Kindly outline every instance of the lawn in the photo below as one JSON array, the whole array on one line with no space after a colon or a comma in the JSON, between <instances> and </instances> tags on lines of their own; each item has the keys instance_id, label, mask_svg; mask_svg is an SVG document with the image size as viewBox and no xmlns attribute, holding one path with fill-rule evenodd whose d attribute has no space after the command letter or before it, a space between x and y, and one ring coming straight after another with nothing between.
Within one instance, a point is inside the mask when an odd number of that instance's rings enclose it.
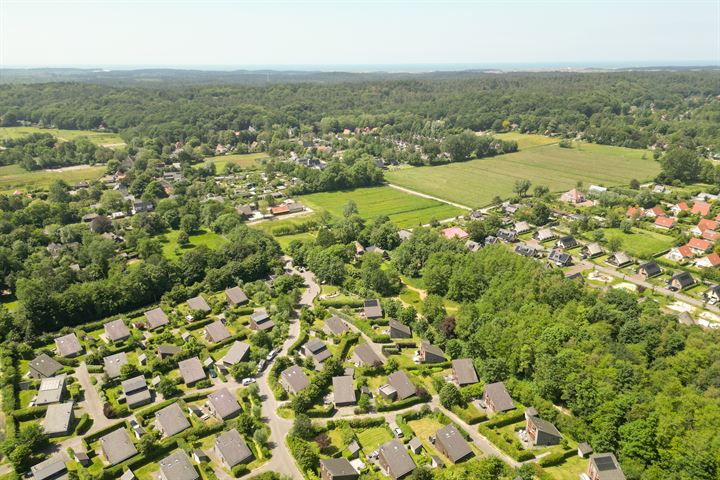
<instances>
[{"instance_id":1,"label":"lawn","mask_svg":"<svg viewBox=\"0 0 720 480\"><path fill-rule=\"evenodd\" d=\"M4 127L0 129L0 141L8 139L17 139L35 133L48 133L63 141L69 141L84 137L88 138L91 142L97 145L110 146L125 146L124 140L117 133L85 130L69 130L49 128L27 127Z\"/></svg>"},{"instance_id":2,"label":"lawn","mask_svg":"<svg viewBox=\"0 0 720 480\"><path fill-rule=\"evenodd\" d=\"M204 245L211 249L216 249L228 242L225 238L211 231L203 231L189 236L190 245L195 246ZM164 241L162 246L163 250L163 254L166 258L175 259L182 255L184 251L188 251L191 247L189 246L182 248L177 244L179 230L173 230L164 235Z\"/></svg>"},{"instance_id":3,"label":"lawn","mask_svg":"<svg viewBox=\"0 0 720 480\"><path fill-rule=\"evenodd\" d=\"M359 215L366 219L372 219L380 215L387 215L394 224L400 227L410 227L428 223L433 219L440 220L464 214L463 210L440 202L405 193L392 187L382 186L343 191L318 193L300 197L296 199L317 211L324 210L336 217L342 217L344 207L351 198L357 205Z\"/></svg>"},{"instance_id":4,"label":"lawn","mask_svg":"<svg viewBox=\"0 0 720 480\"><path fill-rule=\"evenodd\" d=\"M546 145L559 143L559 139L541 135L529 134L524 134L516 132L510 132L508 133L493 134L492 136L507 141L516 141L520 150Z\"/></svg>"},{"instance_id":5,"label":"lawn","mask_svg":"<svg viewBox=\"0 0 720 480\"><path fill-rule=\"evenodd\" d=\"M379 447L381 445L393 439L394 438L387 426L381 426L377 427L373 427L362 430L357 435L358 440L365 454L368 454Z\"/></svg>"},{"instance_id":6,"label":"lawn","mask_svg":"<svg viewBox=\"0 0 720 480\"><path fill-rule=\"evenodd\" d=\"M657 253L672 247L674 239L667 235L657 232L650 231L642 229L633 229L631 233L624 233L620 228L606 228L601 230L603 231L606 239L616 238L620 238L621 242L621 250L626 251L630 256L647 258Z\"/></svg>"},{"instance_id":7,"label":"lawn","mask_svg":"<svg viewBox=\"0 0 720 480\"><path fill-rule=\"evenodd\" d=\"M544 472L548 474L552 478L556 480L576 480L581 476L579 475L587 470L588 460L581 458L578 456L574 456L569 458L561 464L556 466L543 468Z\"/></svg>"},{"instance_id":8,"label":"lawn","mask_svg":"<svg viewBox=\"0 0 720 480\"><path fill-rule=\"evenodd\" d=\"M388 181L407 188L472 207L481 207L489 204L495 196L506 198L512 195L515 180L528 179L535 185L546 185L555 193L572 188L580 181L586 184L598 184L606 186L626 184L632 179L643 181L652 178L661 170L649 151L582 143L571 149L561 148L557 145L538 146L507 155L437 166L407 168L387 171L385 176Z\"/></svg>"},{"instance_id":9,"label":"lawn","mask_svg":"<svg viewBox=\"0 0 720 480\"><path fill-rule=\"evenodd\" d=\"M7 165L0 167L0 193L11 192L18 189L23 190L30 190L48 187L54 180L63 180L72 185L77 182L95 180L101 177L105 171L105 166L84 166L68 167L64 169L42 170L28 171L17 165Z\"/></svg>"},{"instance_id":10,"label":"lawn","mask_svg":"<svg viewBox=\"0 0 720 480\"><path fill-rule=\"evenodd\" d=\"M235 154L218 156L205 158L204 161L214 163L218 172L222 172L224 167L229 163L232 163L238 165L243 168L250 168L254 167L258 164L258 160L269 157L266 153L253 153L251 154Z\"/></svg>"}]
</instances>

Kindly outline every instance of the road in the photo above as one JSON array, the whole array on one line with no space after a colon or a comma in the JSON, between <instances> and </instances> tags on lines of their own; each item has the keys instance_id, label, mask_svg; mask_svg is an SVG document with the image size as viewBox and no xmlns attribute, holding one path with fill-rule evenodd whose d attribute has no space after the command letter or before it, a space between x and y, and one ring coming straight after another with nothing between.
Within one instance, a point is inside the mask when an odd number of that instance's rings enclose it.
<instances>
[{"instance_id":1,"label":"road","mask_svg":"<svg viewBox=\"0 0 720 480\"><path fill-rule=\"evenodd\" d=\"M82 362L75 370L75 374L84 392L84 399L77 405L86 413L88 413L93 420L93 424L88 433L96 431L106 427L119 420L110 420L105 417L103 409L103 403L94 385L92 384L90 375L88 371L86 363Z\"/></svg>"}]
</instances>

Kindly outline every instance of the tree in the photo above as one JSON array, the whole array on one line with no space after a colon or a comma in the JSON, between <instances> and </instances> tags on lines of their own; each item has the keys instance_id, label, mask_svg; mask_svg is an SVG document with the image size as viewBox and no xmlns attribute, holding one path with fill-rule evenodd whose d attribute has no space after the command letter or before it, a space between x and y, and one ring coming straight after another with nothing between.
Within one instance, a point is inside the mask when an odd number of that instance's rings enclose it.
<instances>
[{"instance_id":1,"label":"tree","mask_svg":"<svg viewBox=\"0 0 720 480\"><path fill-rule=\"evenodd\" d=\"M186 214L181 217L180 224L181 229L189 233L194 233L200 228L200 223L196 215L190 214Z\"/></svg>"},{"instance_id":2,"label":"tree","mask_svg":"<svg viewBox=\"0 0 720 480\"><path fill-rule=\"evenodd\" d=\"M356 202L354 200L350 199L345 205L343 209L343 215L345 218L349 218L353 216L358 214L358 210Z\"/></svg>"},{"instance_id":3,"label":"tree","mask_svg":"<svg viewBox=\"0 0 720 480\"><path fill-rule=\"evenodd\" d=\"M451 409L455 406L461 406L463 402L462 396L459 390L454 384L446 383L440 391L439 396L441 404L447 409Z\"/></svg>"},{"instance_id":4,"label":"tree","mask_svg":"<svg viewBox=\"0 0 720 480\"><path fill-rule=\"evenodd\" d=\"M534 188L534 196L539 198L543 197L549 193L549 189L547 186L543 185L536 185Z\"/></svg>"},{"instance_id":5,"label":"tree","mask_svg":"<svg viewBox=\"0 0 720 480\"><path fill-rule=\"evenodd\" d=\"M147 259L155 255L162 255L162 245L157 239L153 238L145 238L138 241L137 251L139 256L143 259Z\"/></svg>"},{"instance_id":6,"label":"tree","mask_svg":"<svg viewBox=\"0 0 720 480\"><path fill-rule=\"evenodd\" d=\"M449 135L445 141L444 146L452 161L463 161L469 159L477 145L477 137L472 131L466 131L456 135Z\"/></svg>"},{"instance_id":7,"label":"tree","mask_svg":"<svg viewBox=\"0 0 720 480\"><path fill-rule=\"evenodd\" d=\"M180 393L180 390L177 386L174 381L169 378L165 376L162 376L159 382L154 389L166 399L170 398Z\"/></svg>"},{"instance_id":8,"label":"tree","mask_svg":"<svg viewBox=\"0 0 720 480\"><path fill-rule=\"evenodd\" d=\"M298 413L295 418L290 434L306 440L309 440L313 438L315 434L315 430L309 417L302 413Z\"/></svg>"},{"instance_id":9,"label":"tree","mask_svg":"<svg viewBox=\"0 0 720 480\"><path fill-rule=\"evenodd\" d=\"M519 179L515 181L513 188L513 192L518 194L520 197L524 197L527 192L531 186L531 181L526 179Z\"/></svg>"},{"instance_id":10,"label":"tree","mask_svg":"<svg viewBox=\"0 0 720 480\"><path fill-rule=\"evenodd\" d=\"M609 239L607 244L610 251L611 252L618 252L622 247L622 240L620 237L614 236Z\"/></svg>"},{"instance_id":11,"label":"tree","mask_svg":"<svg viewBox=\"0 0 720 480\"><path fill-rule=\"evenodd\" d=\"M188 233L184 230L180 230L178 233L177 238L177 244L183 247L187 246L190 242Z\"/></svg>"},{"instance_id":12,"label":"tree","mask_svg":"<svg viewBox=\"0 0 720 480\"><path fill-rule=\"evenodd\" d=\"M674 146L669 149L662 158L660 162L665 176L670 180L679 180L685 182L693 182L698 180L701 169L701 163L699 158L695 151L681 146Z\"/></svg>"}]
</instances>

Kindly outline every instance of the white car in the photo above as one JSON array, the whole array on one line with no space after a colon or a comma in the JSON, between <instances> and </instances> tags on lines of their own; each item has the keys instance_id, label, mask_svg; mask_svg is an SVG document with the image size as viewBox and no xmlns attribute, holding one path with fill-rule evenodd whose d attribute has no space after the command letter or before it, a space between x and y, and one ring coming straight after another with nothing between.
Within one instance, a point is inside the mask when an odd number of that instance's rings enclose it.
<instances>
[{"instance_id":1,"label":"white car","mask_svg":"<svg viewBox=\"0 0 720 480\"><path fill-rule=\"evenodd\" d=\"M244 378L241 383L242 383L243 386L247 386L251 384L256 382L257 381L253 378L247 377L249 378Z\"/></svg>"},{"instance_id":2,"label":"white car","mask_svg":"<svg viewBox=\"0 0 720 480\"><path fill-rule=\"evenodd\" d=\"M267 362L271 361L277 355L277 351L276 350L272 350L267 354L266 359Z\"/></svg>"},{"instance_id":3,"label":"white car","mask_svg":"<svg viewBox=\"0 0 720 480\"><path fill-rule=\"evenodd\" d=\"M397 427L394 429L394 433L397 438L403 438L404 435L402 431L399 427Z\"/></svg>"}]
</instances>

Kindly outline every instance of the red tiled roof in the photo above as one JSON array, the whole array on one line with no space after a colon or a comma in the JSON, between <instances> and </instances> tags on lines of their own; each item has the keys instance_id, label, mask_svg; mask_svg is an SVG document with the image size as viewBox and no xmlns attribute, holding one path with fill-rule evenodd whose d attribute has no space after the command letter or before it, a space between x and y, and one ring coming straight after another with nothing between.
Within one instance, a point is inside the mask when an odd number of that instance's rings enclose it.
<instances>
[{"instance_id":1,"label":"red tiled roof","mask_svg":"<svg viewBox=\"0 0 720 480\"><path fill-rule=\"evenodd\" d=\"M697 227L702 233L706 230L716 230L720 225L717 221L712 220L708 219L701 219L698 223Z\"/></svg>"},{"instance_id":2,"label":"red tiled roof","mask_svg":"<svg viewBox=\"0 0 720 480\"><path fill-rule=\"evenodd\" d=\"M720 265L720 256L716 253L712 253L703 258L703 260L705 260L713 267Z\"/></svg>"},{"instance_id":3,"label":"red tiled roof","mask_svg":"<svg viewBox=\"0 0 720 480\"><path fill-rule=\"evenodd\" d=\"M672 217L660 216L658 216L655 221L655 225L667 228L672 228L675 224L676 219Z\"/></svg>"},{"instance_id":4,"label":"red tiled roof","mask_svg":"<svg viewBox=\"0 0 720 480\"><path fill-rule=\"evenodd\" d=\"M689 210L690 208L686 202L680 202L676 205L678 209L678 210L683 211Z\"/></svg>"},{"instance_id":5,"label":"red tiled roof","mask_svg":"<svg viewBox=\"0 0 720 480\"><path fill-rule=\"evenodd\" d=\"M720 233L719 233L714 230L710 230L708 229L709 230L704 230L702 233L702 237L713 242L719 239L720 239Z\"/></svg>"},{"instance_id":6,"label":"red tiled roof","mask_svg":"<svg viewBox=\"0 0 720 480\"><path fill-rule=\"evenodd\" d=\"M708 240L697 238L692 238L688 241L687 246L696 250L707 251L712 247L712 243Z\"/></svg>"},{"instance_id":7,"label":"red tiled roof","mask_svg":"<svg viewBox=\"0 0 720 480\"><path fill-rule=\"evenodd\" d=\"M710 211L711 205L705 202L696 202L693 206L691 211L693 214L698 213L702 216L703 216L707 215Z\"/></svg>"},{"instance_id":8,"label":"red tiled roof","mask_svg":"<svg viewBox=\"0 0 720 480\"><path fill-rule=\"evenodd\" d=\"M465 231L459 227L449 227L441 231L442 233L447 239L458 238L462 239L467 237L469 234Z\"/></svg>"},{"instance_id":9,"label":"red tiled roof","mask_svg":"<svg viewBox=\"0 0 720 480\"><path fill-rule=\"evenodd\" d=\"M656 206L645 212L647 213L651 213L656 216L661 216L665 215L665 213L663 209L661 207L657 206Z\"/></svg>"},{"instance_id":10,"label":"red tiled roof","mask_svg":"<svg viewBox=\"0 0 720 480\"><path fill-rule=\"evenodd\" d=\"M627 211L626 216L631 217L636 216L634 215L642 216L644 215L644 211L642 208L630 207Z\"/></svg>"},{"instance_id":11,"label":"red tiled roof","mask_svg":"<svg viewBox=\"0 0 720 480\"><path fill-rule=\"evenodd\" d=\"M684 257L688 258L692 258L694 256L689 246L687 245L682 245L684 246L677 247L678 252Z\"/></svg>"}]
</instances>

